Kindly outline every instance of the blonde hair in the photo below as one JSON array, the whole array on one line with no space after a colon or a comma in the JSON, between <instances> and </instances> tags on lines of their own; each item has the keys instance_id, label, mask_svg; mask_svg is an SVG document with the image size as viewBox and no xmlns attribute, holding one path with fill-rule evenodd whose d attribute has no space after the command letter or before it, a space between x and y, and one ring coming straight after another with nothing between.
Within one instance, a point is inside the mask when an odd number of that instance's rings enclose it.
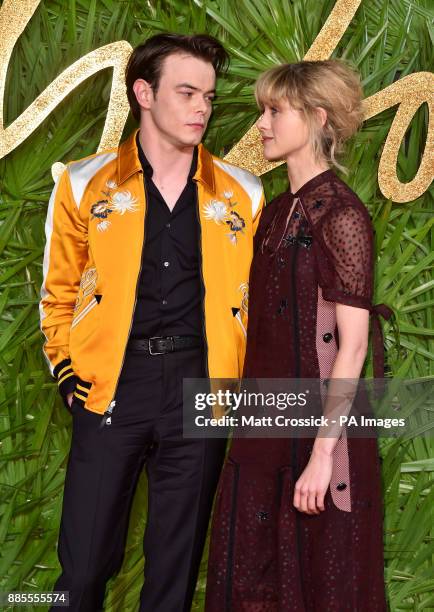
<instances>
[{"instance_id":1,"label":"blonde hair","mask_svg":"<svg viewBox=\"0 0 434 612\"><path fill-rule=\"evenodd\" d=\"M336 157L343 153L345 142L356 133L363 121L363 111L362 106L363 92L358 73L342 60L331 59L320 61L305 61L279 65L268 70L259 77L255 85L255 97L259 108L263 110L265 104L270 105L276 104L285 98L293 108L302 111L309 128L313 152L317 161L323 160L347 174L347 169L337 161ZM321 126L316 107L323 107L327 113L327 121Z\"/></svg>"}]
</instances>

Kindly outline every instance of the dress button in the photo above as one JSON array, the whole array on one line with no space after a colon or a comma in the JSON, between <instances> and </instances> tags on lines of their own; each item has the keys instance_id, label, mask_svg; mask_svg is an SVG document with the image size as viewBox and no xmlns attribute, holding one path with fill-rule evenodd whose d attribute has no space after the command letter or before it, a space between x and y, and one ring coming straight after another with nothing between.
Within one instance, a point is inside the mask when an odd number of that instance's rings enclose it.
<instances>
[{"instance_id":1,"label":"dress button","mask_svg":"<svg viewBox=\"0 0 434 612\"><path fill-rule=\"evenodd\" d=\"M164 267L168 267L170 265L168 261L165 261L164 263Z\"/></svg>"},{"instance_id":2,"label":"dress button","mask_svg":"<svg viewBox=\"0 0 434 612\"><path fill-rule=\"evenodd\" d=\"M268 513L264 511L258 511L256 514L256 518L257 516L258 520L263 521L268 520Z\"/></svg>"},{"instance_id":3,"label":"dress button","mask_svg":"<svg viewBox=\"0 0 434 612\"><path fill-rule=\"evenodd\" d=\"M162 302L163 305L166 305L167 304L167 300L165 299L163 299Z\"/></svg>"},{"instance_id":4,"label":"dress button","mask_svg":"<svg viewBox=\"0 0 434 612\"><path fill-rule=\"evenodd\" d=\"M170 223L166 223L166 228L170 228L171 226L171 224Z\"/></svg>"},{"instance_id":5,"label":"dress button","mask_svg":"<svg viewBox=\"0 0 434 612\"><path fill-rule=\"evenodd\" d=\"M329 343L333 338L333 334L329 332L323 335L323 341L327 343Z\"/></svg>"},{"instance_id":6,"label":"dress button","mask_svg":"<svg viewBox=\"0 0 434 612\"><path fill-rule=\"evenodd\" d=\"M347 484L343 482L342 482L340 483L336 486L336 487L337 490L341 491L346 489L347 488Z\"/></svg>"}]
</instances>

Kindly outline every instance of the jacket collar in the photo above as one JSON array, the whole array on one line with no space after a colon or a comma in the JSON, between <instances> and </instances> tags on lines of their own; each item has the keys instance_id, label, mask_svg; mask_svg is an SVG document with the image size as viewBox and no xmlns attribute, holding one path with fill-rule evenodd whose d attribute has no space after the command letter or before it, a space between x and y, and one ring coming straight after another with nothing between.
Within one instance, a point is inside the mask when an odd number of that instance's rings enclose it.
<instances>
[{"instance_id":1,"label":"jacket collar","mask_svg":"<svg viewBox=\"0 0 434 612\"><path fill-rule=\"evenodd\" d=\"M193 178L194 180L198 180L200 182L211 192L215 193L215 184L214 167L213 158L210 152L201 144L200 144L198 148L198 163L197 170Z\"/></svg>"},{"instance_id":2,"label":"jacket collar","mask_svg":"<svg viewBox=\"0 0 434 612\"><path fill-rule=\"evenodd\" d=\"M134 174L142 170L135 139L136 135L139 130L137 129L124 141L118 146L117 169L117 182L119 186L121 184Z\"/></svg>"},{"instance_id":3,"label":"jacket collar","mask_svg":"<svg viewBox=\"0 0 434 612\"><path fill-rule=\"evenodd\" d=\"M136 136L140 129L136 129L128 138L119 145L117 163L117 183L120 185L135 173L142 171L142 166L139 157L136 141ZM192 179L202 182L210 191L215 192L214 165L211 153L201 144L198 145L198 158L197 169Z\"/></svg>"}]
</instances>

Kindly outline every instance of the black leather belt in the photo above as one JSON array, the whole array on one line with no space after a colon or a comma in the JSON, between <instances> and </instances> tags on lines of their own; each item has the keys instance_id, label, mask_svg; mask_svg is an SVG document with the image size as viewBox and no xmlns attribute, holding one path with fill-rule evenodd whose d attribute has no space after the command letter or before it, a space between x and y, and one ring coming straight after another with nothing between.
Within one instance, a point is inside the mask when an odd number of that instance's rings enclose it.
<instances>
[{"instance_id":1,"label":"black leather belt","mask_svg":"<svg viewBox=\"0 0 434 612\"><path fill-rule=\"evenodd\" d=\"M201 337L184 335L184 336L153 337L148 339L130 339L127 345L127 350L140 351L146 351L152 355L163 354L176 351L203 346L203 341Z\"/></svg>"}]
</instances>

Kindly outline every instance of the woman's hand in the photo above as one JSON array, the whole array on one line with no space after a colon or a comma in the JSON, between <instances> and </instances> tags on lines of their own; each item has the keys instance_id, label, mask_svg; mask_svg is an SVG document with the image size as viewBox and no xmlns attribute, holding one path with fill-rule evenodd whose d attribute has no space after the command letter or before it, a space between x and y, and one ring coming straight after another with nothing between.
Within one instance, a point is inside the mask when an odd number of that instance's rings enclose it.
<instances>
[{"instance_id":1,"label":"woman's hand","mask_svg":"<svg viewBox=\"0 0 434 612\"><path fill-rule=\"evenodd\" d=\"M313 449L309 462L296 483L293 502L296 509L307 514L318 514L325 509L324 502L324 498L331 479L332 473L333 459L331 454L317 452Z\"/></svg>"}]
</instances>

